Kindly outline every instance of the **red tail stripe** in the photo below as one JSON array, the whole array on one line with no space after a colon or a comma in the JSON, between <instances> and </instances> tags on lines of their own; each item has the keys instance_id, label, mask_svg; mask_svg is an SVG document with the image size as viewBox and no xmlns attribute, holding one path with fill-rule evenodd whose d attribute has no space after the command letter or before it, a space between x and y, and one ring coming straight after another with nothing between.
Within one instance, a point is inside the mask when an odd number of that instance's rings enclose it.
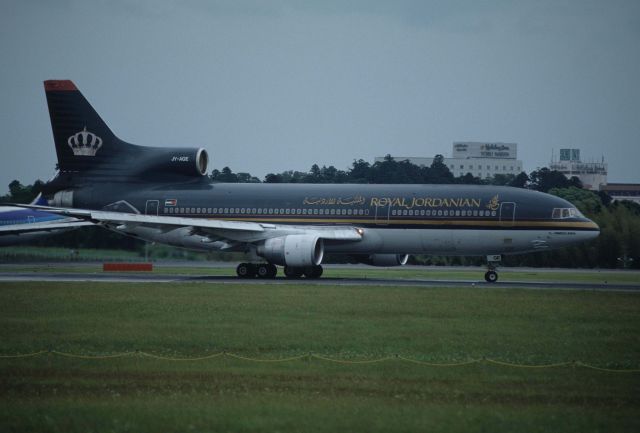
<instances>
[{"instance_id":1,"label":"red tail stripe","mask_svg":"<svg viewBox=\"0 0 640 433\"><path fill-rule=\"evenodd\" d=\"M45 91L76 91L78 90L74 84L71 80L48 80L44 82Z\"/></svg>"}]
</instances>

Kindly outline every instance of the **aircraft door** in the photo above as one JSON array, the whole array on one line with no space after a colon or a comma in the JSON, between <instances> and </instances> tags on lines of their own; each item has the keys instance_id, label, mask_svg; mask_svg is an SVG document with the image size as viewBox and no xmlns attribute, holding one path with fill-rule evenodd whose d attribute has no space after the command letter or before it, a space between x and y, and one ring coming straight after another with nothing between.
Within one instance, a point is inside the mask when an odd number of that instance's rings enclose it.
<instances>
[{"instance_id":1,"label":"aircraft door","mask_svg":"<svg viewBox=\"0 0 640 433\"><path fill-rule=\"evenodd\" d=\"M159 200L147 200L146 203L145 211L146 215L155 215L157 216L159 212Z\"/></svg>"},{"instance_id":2,"label":"aircraft door","mask_svg":"<svg viewBox=\"0 0 640 433\"><path fill-rule=\"evenodd\" d=\"M513 202L504 202L500 204L500 211L499 215L500 219L500 225L507 227L513 227L514 225L516 204Z\"/></svg>"},{"instance_id":3,"label":"aircraft door","mask_svg":"<svg viewBox=\"0 0 640 433\"><path fill-rule=\"evenodd\" d=\"M375 209L375 223L378 225L389 225L389 220L391 207L388 203L386 206L376 206Z\"/></svg>"}]
</instances>

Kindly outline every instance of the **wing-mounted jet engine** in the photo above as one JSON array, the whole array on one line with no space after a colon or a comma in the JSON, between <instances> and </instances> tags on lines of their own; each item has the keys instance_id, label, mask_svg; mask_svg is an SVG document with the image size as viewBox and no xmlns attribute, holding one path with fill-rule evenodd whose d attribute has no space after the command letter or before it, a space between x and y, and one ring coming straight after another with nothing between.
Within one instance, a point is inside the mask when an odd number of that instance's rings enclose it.
<instances>
[{"instance_id":1,"label":"wing-mounted jet engine","mask_svg":"<svg viewBox=\"0 0 640 433\"><path fill-rule=\"evenodd\" d=\"M324 253L324 247L323 240L317 235L286 235L288 236L267 239L263 244L257 247L257 254L278 265L296 267L305 267L319 265L322 261Z\"/></svg>"}]
</instances>

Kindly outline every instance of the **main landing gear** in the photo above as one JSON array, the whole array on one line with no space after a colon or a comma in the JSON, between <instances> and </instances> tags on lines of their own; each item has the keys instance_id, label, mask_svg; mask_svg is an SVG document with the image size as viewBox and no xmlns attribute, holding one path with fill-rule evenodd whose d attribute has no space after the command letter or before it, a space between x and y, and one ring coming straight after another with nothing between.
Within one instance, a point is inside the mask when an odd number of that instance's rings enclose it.
<instances>
[{"instance_id":1,"label":"main landing gear","mask_svg":"<svg viewBox=\"0 0 640 433\"><path fill-rule=\"evenodd\" d=\"M484 276L486 282L493 283L497 282L498 278L498 274L496 270L498 264L501 260L501 255L488 255L487 258L487 265L488 269Z\"/></svg>"},{"instance_id":2,"label":"main landing gear","mask_svg":"<svg viewBox=\"0 0 640 433\"><path fill-rule=\"evenodd\" d=\"M257 277L265 279L268 278L274 278L277 274L277 268L275 265L268 263L257 264L245 263L241 263L237 266L236 270L238 277L243 278L252 278Z\"/></svg>"},{"instance_id":3,"label":"main landing gear","mask_svg":"<svg viewBox=\"0 0 640 433\"><path fill-rule=\"evenodd\" d=\"M313 265L315 266L301 267L297 267L285 266L284 269L285 276L288 278L299 278L303 276L303 274L306 278L315 279L320 278L323 273L323 267L320 265Z\"/></svg>"},{"instance_id":4,"label":"main landing gear","mask_svg":"<svg viewBox=\"0 0 640 433\"><path fill-rule=\"evenodd\" d=\"M252 278L256 277L264 279L271 279L276 277L277 273L277 267L270 263L255 264L249 263L241 263L236 267L236 272L239 278ZM320 278L323 272L323 268L320 264L315 266L301 267L284 266L284 273L287 278L299 278L304 277L312 279Z\"/></svg>"}]
</instances>

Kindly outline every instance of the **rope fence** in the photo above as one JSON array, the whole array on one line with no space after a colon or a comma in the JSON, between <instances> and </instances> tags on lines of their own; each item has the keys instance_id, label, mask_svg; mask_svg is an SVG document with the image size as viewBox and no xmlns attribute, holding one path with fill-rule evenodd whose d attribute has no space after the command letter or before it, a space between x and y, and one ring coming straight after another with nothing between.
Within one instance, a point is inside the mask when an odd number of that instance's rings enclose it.
<instances>
[{"instance_id":1,"label":"rope fence","mask_svg":"<svg viewBox=\"0 0 640 433\"><path fill-rule=\"evenodd\" d=\"M547 364L534 365L530 364L521 364L493 359L484 357L465 361L441 363L429 362L397 355L371 359L354 360L334 358L314 353L310 353L289 357L272 359L268 358L256 358L243 356L228 352L222 352L196 357L174 357L159 355L142 351L133 351L100 355L88 355L63 352L55 350L43 350L35 352L22 354L0 354L0 359L16 359L31 358L43 356L58 356L66 358L72 358L90 360L100 360L130 357L147 358L165 361L178 362L190 362L208 360L218 358L227 358L250 362L269 363L281 363L304 360L309 361L313 359L331 363L356 365L380 363L394 361L404 362L431 367L458 367L476 364L491 364L499 366L514 368L543 369L545 368L580 367L600 371L614 373L640 373L640 369L616 369L601 367L578 361L571 361Z\"/></svg>"}]
</instances>

